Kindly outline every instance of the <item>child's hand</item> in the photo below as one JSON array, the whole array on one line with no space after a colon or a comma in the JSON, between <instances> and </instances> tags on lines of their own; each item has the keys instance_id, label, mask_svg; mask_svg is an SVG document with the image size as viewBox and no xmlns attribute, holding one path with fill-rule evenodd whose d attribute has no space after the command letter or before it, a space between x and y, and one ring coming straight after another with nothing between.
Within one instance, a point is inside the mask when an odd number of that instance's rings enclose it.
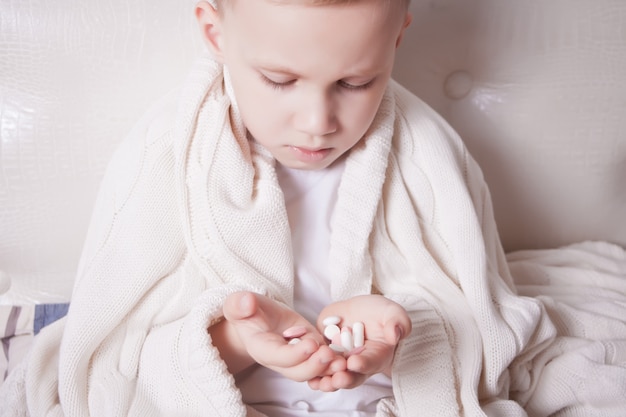
<instances>
[{"instance_id":1,"label":"child's hand","mask_svg":"<svg viewBox=\"0 0 626 417\"><path fill-rule=\"evenodd\" d=\"M341 318L340 326L352 327L355 322L363 322L365 329L365 340L364 347L355 351L346 358L346 370L340 370L331 374L327 373L309 380L309 386L313 389L324 391L334 391L340 389L357 387L374 374L384 372L389 376L396 347L399 341L411 332L411 322L404 308L398 304L380 295L367 295L356 297L329 305L320 314L317 325L320 332L324 332L323 320L330 316L337 316Z\"/></svg>"},{"instance_id":2,"label":"child's hand","mask_svg":"<svg viewBox=\"0 0 626 417\"><path fill-rule=\"evenodd\" d=\"M251 292L237 292L228 297L223 308L225 318L235 331L238 336L240 343L251 358L259 364L280 373L287 378L297 381L306 381L316 376L326 373L337 356L325 343L323 337L312 324L296 312L281 304L267 297ZM301 341L295 344L289 344L287 340L295 336Z\"/></svg>"}]
</instances>

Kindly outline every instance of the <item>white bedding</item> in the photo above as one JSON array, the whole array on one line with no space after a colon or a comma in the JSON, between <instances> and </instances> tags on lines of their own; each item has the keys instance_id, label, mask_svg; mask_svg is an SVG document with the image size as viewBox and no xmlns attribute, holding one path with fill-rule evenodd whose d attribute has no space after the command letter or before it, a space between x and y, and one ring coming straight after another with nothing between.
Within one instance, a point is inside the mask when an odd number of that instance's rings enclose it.
<instances>
[{"instance_id":1,"label":"white bedding","mask_svg":"<svg viewBox=\"0 0 626 417\"><path fill-rule=\"evenodd\" d=\"M583 376L585 381L570 396L605 398L606 409L596 411L598 416L611 415L626 415L626 251L621 247L601 242L585 242L558 249L534 251L522 251L510 253L507 258L519 294L541 299L558 332L558 342L535 358L533 363L537 372L541 371L542 377L533 391L533 398L517 397L531 416L536 409L545 409L545 404L553 400L544 394L567 388L562 382Z\"/></svg>"},{"instance_id":2,"label":"white bedding","mask_svg":"<svg viewBox=\"0 0 626 417\"><path fill-rule=\"evenodd\" d=\"M536 359L537 368L552 374L567 373L580 368L580 363L585 363L588 384L580 390L603 392L609 405L614 402L618 411L625 406L626 388L626 309L626 251L621 247L602 242L585 242L558 249L517 251L507 254L509 266L520 294L541 298L557 328L567 328L570 334L552 349L545 352ZM34 336L40 329L66 314L68 304L0 306L0 336L3 350L0 356L0 374L4 377L16 367L28 351ZM533 408L542 408L550 399L535 394L551 390L538 386L532 399L516 397L532 415ZM616 339L592 341L588 339L607 334L607 328ZM564 348L570 350L570 354L565 357L559 355ZM572 334L572 329L577 329L577 334Z\"/></svg>"},{"instance_id":3,"label":"white bedding","mask_svg":"<svg viewBox=\"0 0 626 417\"><path fill-rule=\"evenodd\" d=\"M2 352L0 352L0 380L3 381L7 376L26 355L28 352L34 337L42 328L64 316L67 312L68 308L68 304L20 304L18 305L0 305L0 339L2 343Z\"/></svg>"}]
</instances>

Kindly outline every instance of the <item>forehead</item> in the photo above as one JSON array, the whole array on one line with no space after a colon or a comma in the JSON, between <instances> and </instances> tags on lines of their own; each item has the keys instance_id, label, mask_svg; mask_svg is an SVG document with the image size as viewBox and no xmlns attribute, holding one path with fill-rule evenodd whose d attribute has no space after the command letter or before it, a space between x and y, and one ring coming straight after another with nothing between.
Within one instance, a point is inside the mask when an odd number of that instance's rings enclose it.
<instances>
[{"instance_id":1,"label":"forehead","mask_svg":"<svg viewBox=\"0 0 626 417\"><path fill-rule=\"evenodd\" d=\"M368 67L386 65L395 50L395 42L403 21L405 12L398 2L392 3L385 0L365 0L312 6L308 0L297 1L273 0L236 1L224 9L223 24L227 47L242 54L247 58L279 63L289 67L298 66L315 71L323 71L329 67L336 68L341 65L345 71Z\"/></svg>"},{"instance_id":2,"label":"forehead","mask_svg":"<svg viewBox=\"0 0 626 417\"><path fill-rule=\"evenodd\" d=\"M253 13L253 22L270 30L274 28L281 29L291 29L305 22L320 19L328 22L324 29L342 29L332 27L333 22L342 24L345 31L359 28L364 30L367 25L370 33L383 30L386 34L402 25L408 9L403 4L408 4L409 0L256 0L252 1L230 0L216 0L224 22L242 21ZM282 36L289 36L290 32L283 32ZM334 34L338 35L343 31L339 30Z\"/></svg>"}]
</instances>

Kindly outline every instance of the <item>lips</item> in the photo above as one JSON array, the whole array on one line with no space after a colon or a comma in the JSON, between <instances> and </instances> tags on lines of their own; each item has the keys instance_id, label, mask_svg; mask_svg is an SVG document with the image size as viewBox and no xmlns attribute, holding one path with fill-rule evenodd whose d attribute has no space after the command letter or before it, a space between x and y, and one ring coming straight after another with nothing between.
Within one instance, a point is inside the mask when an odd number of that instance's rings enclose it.
<instances>
[{"instance_id":1,"label":"lips","mask_svg":"<svg viewBox=\"0 0 626 417\"><path fill-rule=\"evenodd\" d=\"M290 146L296 158L304 162L318 162L322 160L328 156L331 151L331 148L325 148L313 149L301 147L294 146Z\"/></svg>"}]
</instances>

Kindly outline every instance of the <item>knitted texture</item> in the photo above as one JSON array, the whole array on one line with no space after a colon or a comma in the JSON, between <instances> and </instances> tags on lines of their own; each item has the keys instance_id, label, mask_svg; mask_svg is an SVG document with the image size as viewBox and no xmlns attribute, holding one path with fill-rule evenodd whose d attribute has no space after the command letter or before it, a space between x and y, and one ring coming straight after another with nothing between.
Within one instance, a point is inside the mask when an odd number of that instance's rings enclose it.
<instances>
[{"instance_id":1,"label":"knitted texture","mask_svg":"<svg viewBox=\"0 0 626 417\"><path fill-rule=\"evenodd\" d=\"M258 415L243 404L239 392L206 329L221 318L222 303L231 292L244 289L266 294L291 305L294 284L289 225L271 154L247 139L226 72L208 57L202 58L179 94L168 97L145 116L117 152L105 176L83 255L68 317L40 332L25 370L11 377L1 390L0 397L17 406L1 411L7 416L24 414L24 397L31 416L233 416ZM556 296L519 295L498 238L488 191L480 170L452 129L430 108L392 80L370 132L348 155L331 227L331 297L336 300L377 291L405 306L413 324L413 332L400 343L393 366L393 397L379 402L378 416L524 416L523 405L535 415L578 415L606 404L604 415L617 415L626 408L612 393L625 388L624 345L626 326L619 305L626 305L624 277L604 280L614 287L601 306L613 313L592 336L574 330L571 323L585 322L581 328L591 328L602 308L586 315ZM608 395L597 389L578 390L588 370L595 370L595 382L605 390L613 386ZM547 267L539 262L538 270L523 266L515 270L529 282ZM580 270L575 264L566 272L571 276ZM620 265L607 273L620 277Z\"/></svg>"}]
</instances>

